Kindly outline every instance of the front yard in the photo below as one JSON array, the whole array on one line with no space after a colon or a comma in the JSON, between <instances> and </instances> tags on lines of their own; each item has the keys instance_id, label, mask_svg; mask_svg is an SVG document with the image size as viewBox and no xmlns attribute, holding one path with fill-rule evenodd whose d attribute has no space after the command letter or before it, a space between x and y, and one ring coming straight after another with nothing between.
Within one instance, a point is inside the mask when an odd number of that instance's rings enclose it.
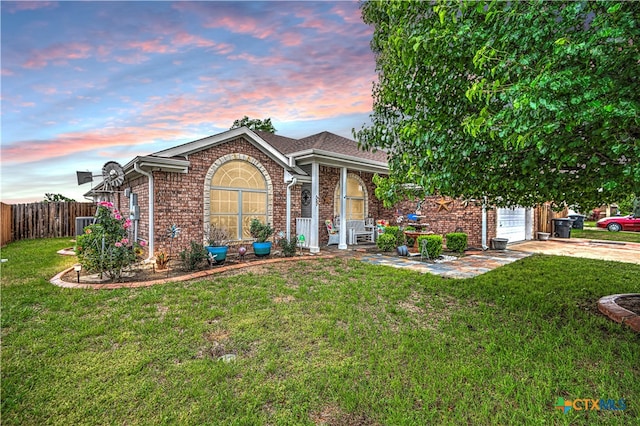
<instances>
[{"instance_id":1,"label":"front yard","mask_svg":"<svg viewBox=\"0 0 640 426\"><path fill-rule=\"evenodd\" d=\"M582 238L598 240L623 241L640 243L640 232L623 231L619 232L610 232L605 229L593 228L587 229L571 229L571 238Z\"/></svg>"},{"instance_id":2,"label":"front yard","mask_svg":"<svg viewBox=\"0 0 640 426\"><path fill-rule=\"evenodd\" d=\"M640 265L572 258L535 255L472 279L454 280L365 264L352 259L309 261L254 268L240 274L146 288L99 291L58 289L47 280L76 260L55 255L55 251L69 245L68 239L20 241L3 249L2 280L2 423L8 425L47 424L241 424L413 425L432 424L637 424L640 413L640 337L627 327L611 321L597 312L596 303L601 296L617 293L640 292ZM625 399L626 410L562 411L554 407L558 399ZM218 359L230 353L237 358L228 363Z\"/></svg>"}]
</instances>

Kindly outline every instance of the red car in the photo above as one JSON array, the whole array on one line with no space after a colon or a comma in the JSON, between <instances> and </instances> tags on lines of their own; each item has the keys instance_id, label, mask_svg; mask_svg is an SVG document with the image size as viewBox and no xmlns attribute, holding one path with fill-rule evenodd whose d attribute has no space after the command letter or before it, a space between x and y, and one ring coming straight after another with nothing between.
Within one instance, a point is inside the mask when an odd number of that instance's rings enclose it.
<instances>
[{"instance_id":1,"label":"red car","mask_svg":"<svg viewBox=\"0 0 640 426\"><path fill-rule=\"evenodd\" d=\"M623 230L624 231L640 231L640 217L633 217L633 215L626 216L620 216L606 217L601 219L597 221L596 226L599 228L605 228L611 231L615 232Z\"/></svg>"}]
</instances>

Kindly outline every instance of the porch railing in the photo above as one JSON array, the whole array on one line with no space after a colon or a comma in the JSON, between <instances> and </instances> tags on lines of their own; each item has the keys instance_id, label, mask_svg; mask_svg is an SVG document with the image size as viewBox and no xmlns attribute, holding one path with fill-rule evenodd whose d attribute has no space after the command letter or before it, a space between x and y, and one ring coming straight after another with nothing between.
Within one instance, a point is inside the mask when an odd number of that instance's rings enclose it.
<instances>
[{"instance_id":1,"label":"porch railing","mask_svg":"<svg viewBox=\"0 0 640 426\"><path fill-rule=\"evenodd\" d=\"M304 235L305 238L303 244L302 242L302 247L307 248L311 247L309 244L311 232L311 218L296 218L296 236Z\"/></svg>"}]
</instances>

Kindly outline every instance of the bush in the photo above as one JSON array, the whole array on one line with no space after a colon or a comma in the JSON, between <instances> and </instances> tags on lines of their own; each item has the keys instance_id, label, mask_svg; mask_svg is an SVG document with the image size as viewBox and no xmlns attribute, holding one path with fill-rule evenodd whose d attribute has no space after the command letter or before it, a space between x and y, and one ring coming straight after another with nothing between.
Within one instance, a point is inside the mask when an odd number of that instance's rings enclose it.
<instances>
[{"instance_id":1,"label":"bush","mask_svg":"<svg viewBox=\"0 0 640 426\"><path fill-rule=\"evenodd\" d=\"M262 224L259 220L255 218L251 220L250 227L250 232L249 230L251 236L256 239L256 242L265 242L274 234L274 229L268 224Z\"/></svg>"},{"instance_id":2,"label":"bush","mask_svg":"<svg viewBox=\"0 0 640 426\"><path fill-rule=\"evenodd\" d=\"M204 245L195 241L190 241L190 248L184 250L179 254L181 262L181 266L184 271L193 271L198 269L202 267L205 261L208 257L208 252L204 246Z\"/></svg>"},{"instance_id":3,"label":"bush","mask_svg":"<svg viewBox=\"0 0 640 426\"><path fill-rule=\"evenodd\" d=\"M418 237L418 247L422 250L423 239L427 241L426 246L427 254L430 259L435 259L441 255L442 251L442 245L443 239L441 235L423 235Z\"/></svg>"},{"instance_id":4,"label":"bush","mask_svg":"<svg viewBox=\"0 0 640 426\"><path fill-rule=\"evenodd\" d=\"M448 250L459 253L463 253L467 246L467 233L447 233L446 236L446 243Z\"/></svg>"},{"instance_id":5,"label":"bush","mask_svg":"<svg viewBox=\"0 0 640 426\"><path fill-rule=\"evenodd\" d=\"M289 240L285 238L279 240L278 245L281 247L283 255L286 257L291 257L295 255L298 241L296 236L291 236Z\"/></svg>"},{"instance_id":6,"label":"bush","mask_svg":"<svg viewBox=\"0 0 640 426\"><path fill-rule=\"evenodd\" d=\"M122 217L119 211L113 207L113 202L99 202L96 217L96 223L85 227L83 235L79 236L76 241L76 252L80 263L85 270L105 274L114 281L119 281L122 276L123 269L136 262L139 245L128 238L128 230L131 226L131 221Z\"/></svg>"},{"instance_id":7,"label":"bush","mask_svg":"<svg viewBox=\"0 0 640 426\"><path fill-rule=\"evenodd\" d=\"M396 242L396 234L386 233L386 230L384 234L380 234L376 242L377 247L382 251L392 251L397 247Z\"/></svg>"},{"instance_id":8,"label":"bush","mask_svg":"<svg viewBox=\"0 0 640 426\"><path fill-rule=\"evenodd\" d=\"M394 235L396 240L395 245L395 247L402 246L405 242L405 236L402 230L397 226L386 226L384 232L384 234L389 234Z\"/></svg>"}]
</instances>

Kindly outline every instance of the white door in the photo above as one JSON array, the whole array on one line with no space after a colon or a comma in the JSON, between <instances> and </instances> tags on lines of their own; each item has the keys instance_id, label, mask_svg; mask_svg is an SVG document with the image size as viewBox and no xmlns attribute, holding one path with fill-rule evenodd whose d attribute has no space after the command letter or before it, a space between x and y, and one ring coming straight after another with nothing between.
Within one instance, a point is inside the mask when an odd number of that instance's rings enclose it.
<instances>
[{"instance_id":1,"label":"white door","mask_svg":"<svg viewBox=\"0 0 640 426\"><path fill-rule=\"evenodd\" d=\"M507 238L511 244L511 242L522 241L526 239L527 210L522 207L517 207L513 208L499 208L497 211L497 230L496 234L497 238Z\"/></svg>"}]
</instances>

